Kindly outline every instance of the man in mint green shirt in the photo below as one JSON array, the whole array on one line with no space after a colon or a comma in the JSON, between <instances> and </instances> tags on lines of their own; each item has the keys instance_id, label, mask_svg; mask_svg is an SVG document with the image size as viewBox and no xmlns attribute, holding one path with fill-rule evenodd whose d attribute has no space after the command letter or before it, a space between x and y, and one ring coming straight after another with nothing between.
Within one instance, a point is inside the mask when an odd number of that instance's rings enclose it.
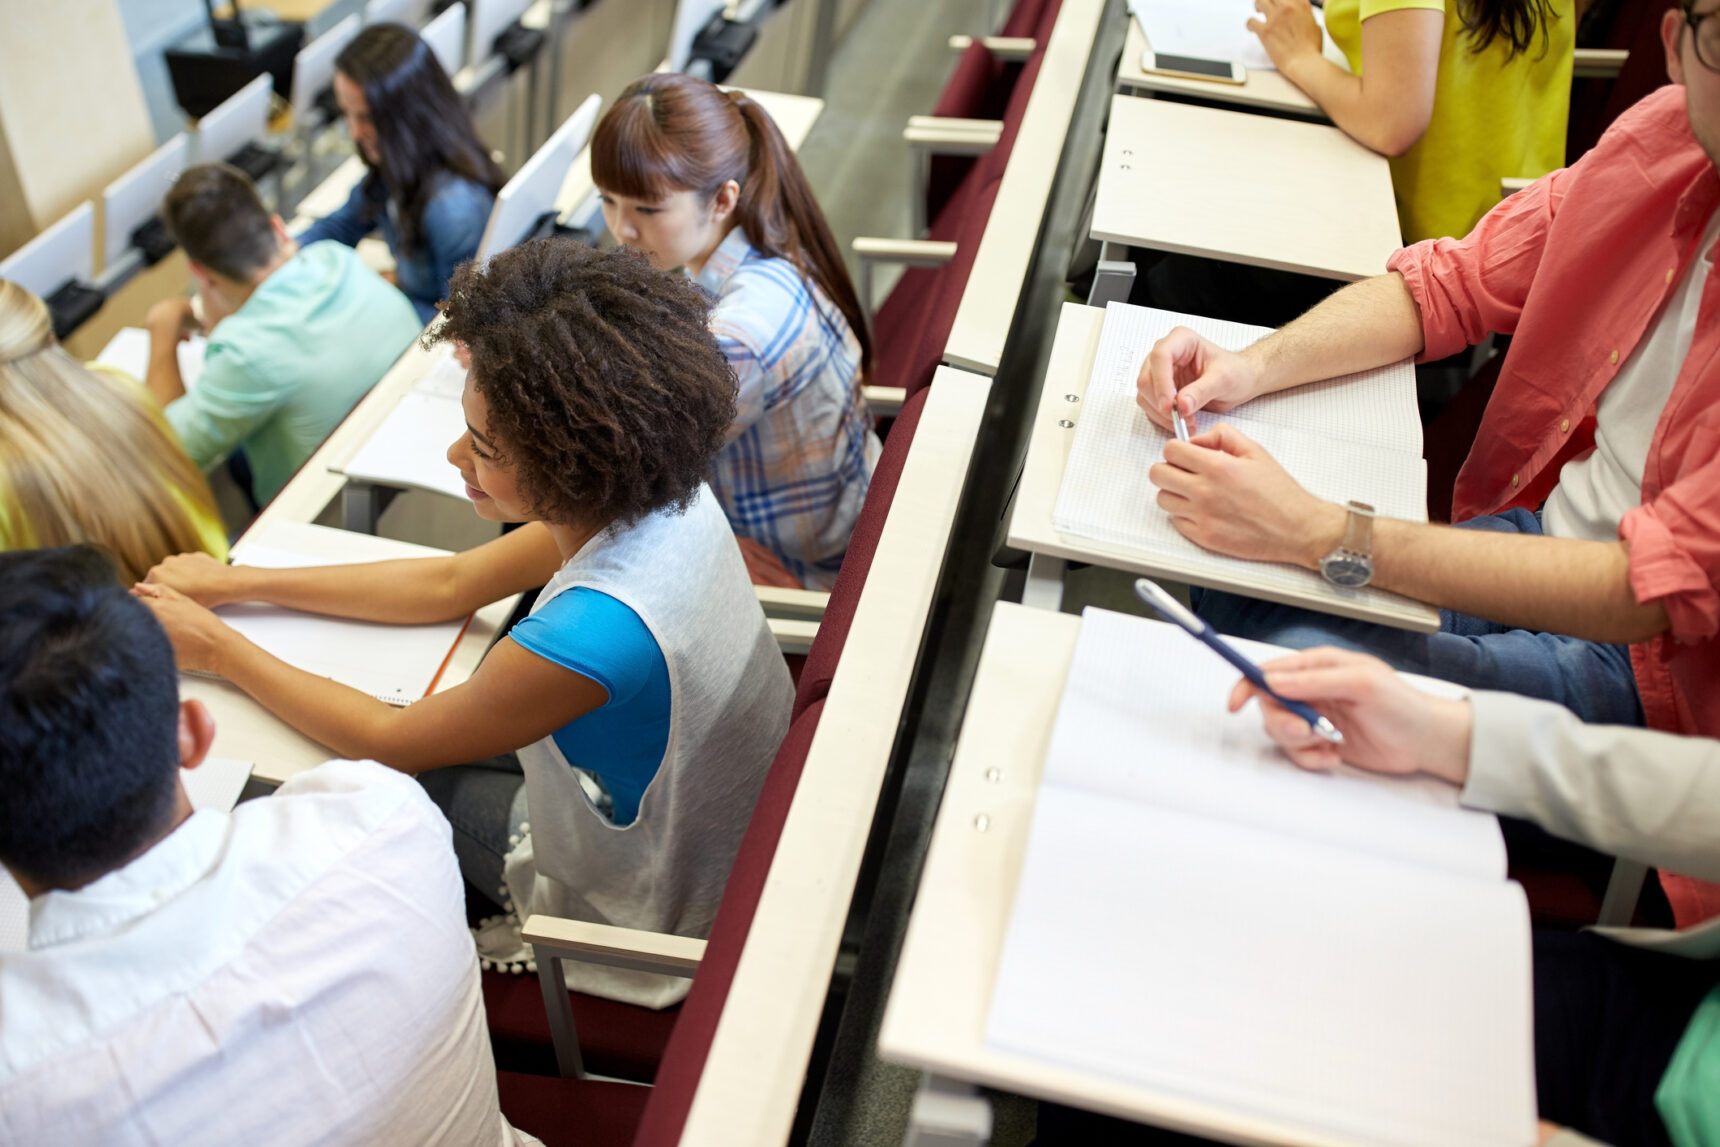
<instances>
[{"instance_id":1,"label":"man in mint green shirt","mask_svg":"<svg viewBox=\"0 0 1720 1147\"><path fill-rule=\"evenodd\" d=\"M194 324L189 299L175 298L156 303L147 316L151 345L147 383L191 459L207 469L242 446L252 472L252 493L259 506L269 501L419 334L422 327L409 300L340 243L322 242L300 249L280 220L265 209L248 177L226 164L190 167L168 192L161 211L168 228L186 251L209 333L204 371L189 394L179 373L175 345Z\"/></svg>"}]
</instances>

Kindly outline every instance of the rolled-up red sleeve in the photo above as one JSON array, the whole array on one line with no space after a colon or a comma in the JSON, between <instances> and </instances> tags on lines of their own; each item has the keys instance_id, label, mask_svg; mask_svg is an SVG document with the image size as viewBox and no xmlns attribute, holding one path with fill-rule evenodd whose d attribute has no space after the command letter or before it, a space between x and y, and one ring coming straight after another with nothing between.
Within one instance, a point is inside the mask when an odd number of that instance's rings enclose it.
<instances>
[{"instance_id":1,"label":"rolled-up red sleeve","mask_svg":"<svg viewBox=\"0 0 1720 1147\"><path fill-rule=\"evenodd\" d=\"M1667 613L1673 637L1685 642L1709 639L1720 630L1720 458L1683 475L1648 503L1630 510L1620 522L1620 536L1629 544L1629 575L1633 593L1639 605L1659 601Z\"/></svg>"},{"instance_id":2,"label":"rolled-up red sleeve","mask_svg":"<svg viewBox=\"0 0 1720 1147\"><path fill-rule=\"evenodd\" d=\"M1492 210L1463 239L1429 239L1399 250L1388 261L1386 270L1400 273L1421 311L1425 346L1417 361L1437 361L1480 342L1491 332L1514 333L1540 262L1568 175L1568 169L1550 174L1504 200Z\"/></svg>"}]
</instances>

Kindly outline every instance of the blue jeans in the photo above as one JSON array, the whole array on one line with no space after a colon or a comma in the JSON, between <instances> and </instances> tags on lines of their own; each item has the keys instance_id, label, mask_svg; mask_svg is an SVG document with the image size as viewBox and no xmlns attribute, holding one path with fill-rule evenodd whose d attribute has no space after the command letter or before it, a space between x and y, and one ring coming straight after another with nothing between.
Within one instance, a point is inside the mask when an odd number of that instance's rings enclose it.
<instances>
[{"instance_id":1,"label":"blue jeans","mask_svg":"<svg viewBox=\"0 0 1720 1147\"><path fill-rule=\"evenodd\" d=\"M1298 649L1328 644L1375 655L1400 670L1442 679L1478 689L1499 690L1558 702L1587 722L1639 726L1645 722L1626 645L1604 644L1554 634L1515 629L1471 616L1441 609L1441 630L1425 634L1242 597L1219 591L1196 589L1190 594L1198 613L1223 633ZM1540 519L1528 510L1514 509L1499 515L1476 518L1459 524L1459 528L1540 535Z\"/></svg>"},{"instance_id":2,"label":"blue jeans","mask_svg":"<svg viewBox=\"0 0 1720 1147\"><path fill-rule=\"evenodd\" d=\"M528 819L526 790L521 766L513 752L475 763L441 768L420 774L419 781L453 826L453 845L464 879L500 905L508 902L503 879L505 857Z\"/></svg>"}]
</instances>

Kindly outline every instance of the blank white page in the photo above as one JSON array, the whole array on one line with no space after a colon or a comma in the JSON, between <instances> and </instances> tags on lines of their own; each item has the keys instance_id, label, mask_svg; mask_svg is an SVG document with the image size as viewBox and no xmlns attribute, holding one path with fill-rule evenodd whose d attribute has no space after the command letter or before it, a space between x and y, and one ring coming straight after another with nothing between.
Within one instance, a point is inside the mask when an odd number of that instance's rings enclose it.
<instances>
[{"instance_id":1,"label":"blank white page","mask_svg":"<svg viewBox=\"0 0 1720 1147\"><path fill-rule=\"evenodd\" d=\"M1518 885L1458 878L1218 821L1053 787L1042 787L994 988L986 1041L996 1049L1129 1082L1147 1090L1273 1121L1286 1130L1369 1147L1527 1147L1535 1130L1528 911Z\"/></svg>"},{"instance_id":2,"label":"blank white page","mask_svg":"<svg viewBox=\"0 0 1720 1147\"><path fill-rule=\"evenodd\" d=\"M466 486L457 469L446 459L447 448L467 430L461 405L438 394L416 391L406 394L342 469L348 477L388 485L420 488L464 499Z\"/></svg>"},{"instance_id":3,"label":"blank white page","mask_svg":"<svg viewBox=\"0 0 1720 1147\"><path fill-rule=\"evenodd\" d=\"M1403 599L1378 589L1338 590L1313 572L1298 567L1231 558L1206 551L1181 536L1156 501L1158 491L1148 476L1170 436L1153 425L1136 405L1136 379L1151 345L1177 325L1187 326L1228 349L1242 349L1268 330L1113 302L1107 309L1092 375L1083 402L1052 517L1058 531L1152 554L1193 582L1255 587L1297 597L1313 607L1337 598L1401 611ZM1262 445L1312 494L1339 503L1355 499L1371 503L1380 515L1419 522L1426 519L1426 478L1412 369L1408 361L1267 396L1222 415L1199 414L1194 432L1225 420Z\"/></svg>"},{"instance_id":4,"label":"blank white page","mask_svg":"<svg viewBox=\"0 0 1720 1147\"><path fill-rule=\"evenodd\" d=\"M1504 880L1507 857L1496 816L1459 807L1458 788L1432 777L1388 777L1343 766L1331 773L1311 773L1292 764L1264 732L1256 705L1233 715L1225 710L1227 696L1240 674L1210 649L1173 625L1088 607L1085 613L1048 751L1042 784L1222 818L1251 826L1480 879ZM1246 656L1260 663L1291 651L1255 642L1231 641Z\"/></svg>"},{"instance_id":5,"label":"blank white page","mask_svg":"<svg viewBox=\"0 0 1720 1147\"><path fill-rule=\"evenodd\" d=\"M229 811L234 807L252 770L252 763L222 758L208 758L195 770L181 770L180 775L193 808ZM28 941L29 902L22 890L4 869L0 869L0 952L25 949Z\"/></svg>"},{"instance_id":6,"label":"blank white page","mask_svg":"<svg viewBox=\"0 0 1720 1147\"><path fill-rule=\"evenodd\" d=\"M150 335L143 328L125 327L116 332L95 360L97 364L121 371L140 383L146 382L150 349ZM203 370L207 341L203 335L195 334L177 345L177 359L183 383L188 391L193 389Z\"/></svg>"},{"instance_id":7,"label":"blank white page","mask_svg":"<svg viewBox=\"0 0 1720 1147\"><path fill-rule=\"evenodd\" d=\"M419 625L399 625L336 618L256 603L222 606L216 611L223 620L266 651L296 667L353 687L394 705L405 706L427 695L470 619ZM344 531L325 531L338 537L344 553L313 552L290 531L277 527L237 548L234 563L276 569L299 568L442 554L447 552Z\"/></svg>"}]
</instances>

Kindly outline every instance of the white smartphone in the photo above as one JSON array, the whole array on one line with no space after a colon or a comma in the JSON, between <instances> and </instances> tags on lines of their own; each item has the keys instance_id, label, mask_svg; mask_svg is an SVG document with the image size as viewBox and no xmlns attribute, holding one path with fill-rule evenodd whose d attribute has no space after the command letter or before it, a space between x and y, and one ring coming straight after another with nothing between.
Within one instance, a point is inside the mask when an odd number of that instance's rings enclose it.
<instances>
[{"instance_id":1,"label":"white smartphone","mask_svg":"<svg viewBox=\"0 0 1720 1147\"><path fill-rule=\"evenodd\" d=\"M1245 69L1236 61L1157 53L1149 49L1143 52L1142 67L1145 72L1163 74L1209 81L1242 85L1246 79Z\"/></svg>"}]
</instances>

